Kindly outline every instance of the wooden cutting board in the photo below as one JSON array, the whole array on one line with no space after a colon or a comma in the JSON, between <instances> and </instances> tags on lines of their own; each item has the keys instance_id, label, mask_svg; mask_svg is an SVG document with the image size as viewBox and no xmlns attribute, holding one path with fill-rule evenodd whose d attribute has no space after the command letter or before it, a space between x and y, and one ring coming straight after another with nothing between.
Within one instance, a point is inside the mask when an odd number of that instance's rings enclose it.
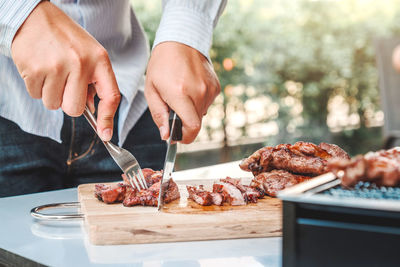
<instances>
[{"instance_id":1,"label":"wooden cutting board","mask_svg":"<svg viewBox=\"0 0 400 267\"><path fill-rule=\"evenodd\" d=\"M94 197L94 184L83 184L78 187L78 197L81 204L81 211L85 216L85 228L91 243L96 245L128 244L204 240L261 237L282 236L281 201L275 198L264 197L257 203L244 206L213 206L203 207L192 201L187 199L188 194L186 188L186 184L195 185L203 184L210 189L214 180L191 180L189 181L177 181L180 192L181 198L165 205L162 212L158 212L156 208L139 206L131 207L124 207L121 203L113 204L105 204ZM243 183L248 184L250 180L245 179Z\"/></svg>"}]
</instances>

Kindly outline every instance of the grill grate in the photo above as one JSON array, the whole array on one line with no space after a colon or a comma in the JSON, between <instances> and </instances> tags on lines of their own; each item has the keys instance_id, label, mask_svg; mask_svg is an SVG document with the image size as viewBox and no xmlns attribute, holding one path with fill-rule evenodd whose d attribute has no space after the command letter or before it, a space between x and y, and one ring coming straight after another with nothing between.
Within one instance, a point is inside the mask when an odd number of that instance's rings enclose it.
<instances>
[{"instance_id":1,"label":"grill grate","mask_svg":"<svg viewBox=\"0 0 400 267\"><path fill-rule=\"evenodd\" d=\"M359 182L354 188L350 189L345 189L339 185L332 188L324 191L319 194L329 195L334 197L343 198L353 198L376 199L400 200L400 187L390 187L378 186L375 184L367 182Z\"/></svg>"}]
</instances>

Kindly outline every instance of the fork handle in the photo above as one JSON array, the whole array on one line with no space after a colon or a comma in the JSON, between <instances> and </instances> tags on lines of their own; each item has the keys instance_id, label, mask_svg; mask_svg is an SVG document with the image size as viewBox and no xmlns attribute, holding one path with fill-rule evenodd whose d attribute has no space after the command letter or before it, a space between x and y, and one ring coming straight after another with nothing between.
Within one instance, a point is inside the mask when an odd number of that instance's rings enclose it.
<instances>
[{"instance_id":1,"label":"fork handle","mask_svg":"<svg viewBox=\"0 0 400 267\"><path fill-rule=\"evenodd\" d=\"M83 113L85 117L91 126L98 135L97 128L97 122L95 117L89 109L87 105L86 105Z\"/></svg>"},{"instance_id":2,"label":"fork handle","mask_svg":"<svg viewBox=\"0 0 400 267\"><path fill-rule=\"evenodd\" d=\"M98 135L97 128L97 122L95 117L91 111L89 109L87 105L86 104L83 114L84 116L87 120L97 135ZM100 137L100 139L103 143L108 151L109 151L111 155L113 155L111 151L112 151L115 153L120 153L120 148L107 141L103 141Z\"/></svg>"}]
</instances>

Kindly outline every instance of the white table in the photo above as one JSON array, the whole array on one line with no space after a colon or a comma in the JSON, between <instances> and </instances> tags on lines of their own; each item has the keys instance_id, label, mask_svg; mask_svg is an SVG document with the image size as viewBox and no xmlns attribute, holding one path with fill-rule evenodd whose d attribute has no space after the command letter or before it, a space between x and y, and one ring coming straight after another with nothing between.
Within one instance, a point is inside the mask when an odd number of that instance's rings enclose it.
<instances>
[{"instance_id":1,"label":"white table","mask_svg":"<svg viewBox=\"0 0 400 267\"><path fill-rule=\"evenodd\" d=\"M49 203L77 201L77 189L67 189L0 199L0 266L3 261L16 261L18 266L37 263L52 266L144 266L148 267L169 266L231 266L281 266L281 238L264 238L206 241L147 244L108 246L94 246L89 243L82 227L82 222L44 222L35 220L29 215L32 207ZM209 167L188 170L174 173L173 176L175 180L223 177L229 175L233 177L242 177L250 175L242 171L237 167L238 161Z\"/></svg>"}]
</instances>

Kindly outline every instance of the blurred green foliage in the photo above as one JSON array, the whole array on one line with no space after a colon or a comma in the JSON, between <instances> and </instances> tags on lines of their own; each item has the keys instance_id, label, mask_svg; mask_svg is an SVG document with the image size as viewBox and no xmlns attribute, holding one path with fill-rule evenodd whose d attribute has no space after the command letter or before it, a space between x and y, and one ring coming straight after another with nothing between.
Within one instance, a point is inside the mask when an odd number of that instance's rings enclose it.
<instances>
[{"instance_id":1,"label":"blurred green foliage","mask_svg":"<svg viewBox=\"0 0 400 267\"><path fill-rule=\"evenodd\" d=\"M272 103L279 104L277 114L270 114L255 123L275 122L278 127L278 134L263 137L263 144L289 143L298 140L309 140L317 143L322 141L337 143L354 155L379 148L382 144L382 120L381 113L377 70L375 61L374 42L376 38L400 33L400 2L392 0L371 1L365 0L348 0L344 1L323 0L319 1L301 0L273 0L269 1L257 0L230 1L215 30L211 58L221 83L223 100L215 104L224 106L225 115L229 104L236 98L232 109L246 111L245 103L250 99L265 96L269 97L266 108ZM131 2L152 44L161 14L161 1L136 1ZM241 137L248 137L249 124L254 123L246 118L245 124L240 125ZM225 133L225 144L231 144L226 130L229 123L225 117L221 126ZM233 94L231 89L239 85L246 89L241 92ZM345 116L345 120L335 120L334 112L340 112ZM207 134L212 141L212 131L216 129L205 124Z\"/></svg>"}]
</instances>

